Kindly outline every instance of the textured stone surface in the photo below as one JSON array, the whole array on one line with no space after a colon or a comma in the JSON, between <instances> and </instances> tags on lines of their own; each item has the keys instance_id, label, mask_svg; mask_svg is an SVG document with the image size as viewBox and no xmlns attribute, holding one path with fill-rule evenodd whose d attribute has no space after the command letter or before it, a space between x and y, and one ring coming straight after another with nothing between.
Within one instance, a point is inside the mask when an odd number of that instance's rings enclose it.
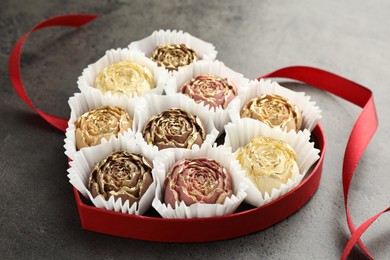
<instances>
[{"instance_id":1,"label":"textured stone surface","mask_svg":"<svg viewBox=\"0 0 390 260\"><path fill-rule=\"evenodd\" d=\"M7 60L13 44L30 28L43 19L60 14L73 13L98 13L100 18L80 29L52 28L33 34L24 46L21 64L24 83L28 93L39 108L65 118L69 113L67 98L77 91L76 81L82 69L102 56L107 49L127 46L129 42L143 38L158 29L181 29L214 44L219 52L217 57L228 66L252 78L288 65L305 65L318 67L343 75L372 89L376 100L380 126L358 167L350 192L350 206L354 222L358 224L389 205L390 176L388 172L390 148L389 89L390 82L388 62L390 58L389 1L303 1L125 1L50 1L46 0L20 1L2 0L0 4L0 71L0 97L1 101L0 118L0 195L0 250L3 258L129 258L182 258L303 259L338 259L349 235L343 206L341 178L342 159L349 132L359 112L358 108L338 98L309 87L291 83L286 85L294 89L307 91L323 110L322 124L325 130L328 146L321 186L310 202L294 215L266 230L231 240L208 243L155 243L109 236L82 230L70 185L66 176L67 160L63 153L63 134L46 124L18 98L9 81L7 69ZM363 240L377 259L390 258L390 218L385 214L363 235ZM356 247L351 254L354 259L364 257Z\"/></svg>"}]
</instances>

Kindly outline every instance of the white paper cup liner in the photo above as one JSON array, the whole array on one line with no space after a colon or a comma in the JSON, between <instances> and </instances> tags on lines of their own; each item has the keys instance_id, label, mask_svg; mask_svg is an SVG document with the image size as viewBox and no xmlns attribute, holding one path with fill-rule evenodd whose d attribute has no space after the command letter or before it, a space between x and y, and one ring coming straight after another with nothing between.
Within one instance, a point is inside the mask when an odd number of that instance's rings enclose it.
<instances>
[{"instance_id":1,"label":"white paper cup liner","mask_svg":"<svg viewBox=\"0 0 390 260\"><path fill-rule=\"evenodd\" d=\"M77 83L79 88L82 92L88 89L95 91L101 92L99 89L95 88L95 80L99 72L108 66L112 64L123 60L127 60L144 66L148 68L152 73L154 78L154 82L155 88L152 89L146 92L144 95L153 94L162 94L166 84L169 84L171 77L165 69L158 67L156 63L151 61L149 58L145 57L143 53L135 50L131 51L126 48L122 49L114 49L106 51L105 55L93 64L88 65L88 67L83 70L82 75L78 79ZM132 98L138 97L136 93L132 96L128 96ZM118 95L116 92L112 95Z\"/></svg>"},{"instance_id":2,"label":"white paper cup liner","mask_svg":"<svg viewBox=\"0 0 390 260\"><path fill-rule=\"evenodd\" d=\"M198 57L202 60L215 60L217 53L214 46L210 43L206 42L187 33L182 31L170 30L158 30L160 31L155 31L149 36L141 40L137 41L131 42L128 47L131 50L138 50L144 53L147 57L151 57L153 52L156 47L162 44L185 44L195 51Z\"/></svg>"},{"instance_id":3,"label":"white paper cup liner","mask_svg":"<svg viewBox=\"0 0 390 260\"><path fill-rule=\"evenodd\" d=\"M196 104L192 99L186 98L182 95L178 94L163 96L159 95L149 95L140 100L135 109L135 114L134 118L136 126L137 131L142 135L143 128L150 118L162 112L171 108L178 108L186 111L193 115L197 116L201 120L204 125L207 134L204 143L214 144L215 141L219 135L219 131L215 127L212 119L208 110L200 104ZM177 149L175 148L166 148L169 149Z\"/></svg>"},{"instance_id":4,"label":"white paper cup liner","mask_svg":"<svg viewBox=\"0 0 390 260\"><path fill-rule=\"evenodd\" d=\"M196 146L191 149L176 149L160 153L164 155L154 161L155 165L155 172L158 178L155 197L152 203L152 205L163 218L203 218L226 215L233 213L246 197L246 192L247 187L243 180L243 173L237 160L234 159L234 155L229 148L223 146L213 147L209 144L205 143L200 148ZM189 159L196 158L199 157L204 157L215 160L228 170L233 180L233 194L230 198L226 198L224 204L204 204L198 203L188 206L182 201L179 205L176 201L175 209L163 202L163 184L167 173L176 161L183 159Z\"/></svg>"},{"instance_id":5,"label":"white paper cup liner","mask_svg":"<svg viewBox=\"0 0 390 260\"><path fill-rule=\"evenodd\" d=\"M256 120L246 118L238 120L234 123L229 123L225 128L226 136L224 146L231 147L233 152L249 143L253 138L262 136L284 141L290 145L297 154L299 171L293 178L288 180L286 184L282 184L278 189L273 188L271 194L265 193L264 195L260 192L249 178L245 178L245 182L249 187L247 191L248 196L246 197L245 202L254 206L258 207L268 203L276 199L285 194L297 186L302 180L312 166L319 158L319 150L314 147L314 143L310 142L310 138L308 134L301 131L297 133L293 131L288 132L282 131L280 127L272 128L265 124Z\"/></svg>"},{"instance_id":6,"label":"white paper cup liner","mask_svg":"<svg viewBox=\"0 0 390 260\"><path fill-rule=\"evenodd\" d=\"M132 130L131 128L126 131L131 136L137 131L136 127L138 126L134 122L134 108L137 101L129 98L125 95L117 96L119 95L112 95L111 93L107 93L103 95L100 91L96 92L97 91L86 90L85 92L79 93L75 93L73 97L70 97L68 102L71 109L71 113L70 118L68 122L68 127L65 134L66 135L64 149L65 147L65 154L72 160L73 160L77 151L76 147L75 126L74 124L79 117L85 113L93 109L103 106L116 106L121 108L125 110L133 120ZM102 139L102 144L107 142L107 139ZM86 149L90 149L90 147L85 147L80 150ZM116 138L114 135L110 138Z\"/></svg>"},{"instance_id":7,"label":"white paper cup liner","mask_svg":"<svg viewBox=\"0 0 390 260\"><path fill-rule=\"evenodd\" d=\"M302 125L301 130L307 129L310 133L317 124L321 118L321 111L314 101L311 101L311 97L307 95L303 92L296 92L281 86L277 82L269 80L260 79L260 81L254 80L249 83L249 87L240 92L237 98L230 103L232 103L229 109L229 113L232 121L235 122L240 119L240 112L243 106L251 99L266 94L276 94L286 98L298 107L302 114Z\"/></svg>"},{"instance_id":8,"label":"white paper cup liner","mask_svg":"<svg viewBox=\"0 0 390 260\"><path fill-rule=\"evenodd\" d=\"M206 74L214 75L222 78L226 78L230 80L233 85L237 88L238 93L242 92L244 89L248 88L249 84L249 80L245 78L241 73L236 72L224 65L224 63L220 61L199 61L201 62L194 63L190 65L184 69L179 69L177 73L173 74L175 80L175 84L166 85L165 92L168 95L178 93L181 87L192 79L198 76ZM228 109L231 103L230 102L226 109L219 107L215 109L208 105L203 102L199 104L201 104L209 109L212 114L214 123L218 131L222 132L225 124L227 124L230 120Z\"/></svg>"},{"instance_id":9,"label":"white paper cup liner","mask_svg":"<svg viewBox=\"0 0 390 260\"><path fill-rule=\"evenodd\" d=\"M125 135L116 139L112 139L103 145L91 147L90 149L81 150L70 163L70 167L68 170L68 175L69 181L84 197L89 198L96 207L123 213L142 215L150 208L155 195L155 190L158 178L154 173L154 168L152 172L153 181L138 203L133 203L133 205L129 207L129 201L123 203L121 197L115 201L113 195L106 201L101 195L94 198L87 187L89 175L97 163L98 163L108 156L111 152L124 150L133 153L140 154L152 162L157 157L158 153L157 149L146 145L139 139Z\"/></svg>"}]
</instances>

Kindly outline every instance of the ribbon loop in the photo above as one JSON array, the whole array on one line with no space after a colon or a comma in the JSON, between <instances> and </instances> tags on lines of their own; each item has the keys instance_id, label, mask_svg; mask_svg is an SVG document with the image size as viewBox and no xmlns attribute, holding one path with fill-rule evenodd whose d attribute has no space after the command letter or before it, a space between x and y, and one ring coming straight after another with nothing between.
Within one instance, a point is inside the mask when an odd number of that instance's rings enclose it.
<instances>
[{"instance_id":1,"label":"ribbon loop","mask_svg":"<svg viewBox=\"0 0 390 260\"><path fill-rule=\"evenodd\" d=\"M62 26L79 27L95 19L98 16L94 15L75 14L73 15L67 15L59 16L47 19L40 23L34 27L22 37L19 40L14 46L12 51L10 55L9 64L9 71L10 79L13 85L15 90L23 101L32 109L37 113L45 120L50 124L62 131L65 131L67 127L67 119L58 117L44 112L35 107L31 100L29 98L25 90L22 80L21 76L20 63L20 58L21 50L25 41L32 32L45 28L49 27L58 26Z\"/></svg>"}]
</instances>

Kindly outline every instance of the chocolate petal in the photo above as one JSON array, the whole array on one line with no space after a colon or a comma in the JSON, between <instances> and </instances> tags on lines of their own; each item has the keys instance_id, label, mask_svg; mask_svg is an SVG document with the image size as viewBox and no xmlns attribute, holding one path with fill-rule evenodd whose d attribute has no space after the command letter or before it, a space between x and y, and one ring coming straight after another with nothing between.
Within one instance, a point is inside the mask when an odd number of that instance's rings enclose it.
<instances>
[{"instance_id":1,"label":"chocolate petal","mask_svg":"<svg viewBox=\"0 0 390 260\"><path fill-rule=\"evenodd\" d=\"M103 160L97 164L90 174L88 182L88 186L93 197L100 195L107 199L113 195L115 199L122 198L122 204L128 199L130 207L134 203L139 201L143 195L152 183L153 179L151 174L152 166L148 160L140 155L130 153L126 151L118 151L110 154Z\"/></svg>"},{"instance_id":2,"label":"chocolate petal","mask_svg":"<svg viewBox=\"0 0 390 260\"><path fill-rule=\"evenodd\" d=\"M194 143L200 145L205 140L206 134L203 124L199 118L183 110L175 108L172 108L152 117L145 125L143 131L144 139L150 144L156 145L159 149L172 148L191 148Z\"/></svg>"},{"instance_id":3,"label":"chocolate petal","mask_svg":"<svg viewBox=\"0 0 390 260\"><path fill-rule=\"evenodd\" d=\"M103 93L110 92L120 94L124 94L128 96L132 97L136 94L139 96L141 96L146 92L155 87L154 84L154 78L152 72L146 67L142 65L126 60L121 61L117 62L110 65L99 72L95 80L95 88L100 89Z\"/></svg>"},{"instance_id":4,"label":"chocolate petal","mask_svg":"<svg viewBox=\"0 0 390 260\"><path fill-rule=\"evenodd\" d=\"M196 61L198 58L194 50L184 44L163 44L156 47L152 54L151 59L156 62L157 62L158 66L162 66L171 71L174 70L178 70L179 67L184 67Z\"/></svg>"},{"instance_id":5,"label":"chocolate petal","mask_svg":"<svg viewBox=\"0 0 390 260\"><path fill-rule=\"evenodd\" d=\"M302 125L302 116L300 111L297 106L293 104L285 98L275 94L269 94L254 98L247 102L241 110L240 114L242 118L246 117L255 119L267 124L271 127L280 126L284 130L290 131L291 130L299 131Z\"/></svg>"},{"instance_id":6,"label":"chocolate petal","mask_svg":"<svg viewBox=\"0 0 390 260\"><path fill-rule=\"evenodd\" d=\"M297 163L297 156L294 150L285 142L268 137L259 137L251 140L251 142L244 147L239 148L236 152L237 159L246 171L247 177L249 177L262 194L266 193L271 194L273 188L278 189L281 184L285 184L289 179L294 177L299 171Z\"/></svg>"},{"instance_id":7,"label":"chocolate petal","mask_svg":"<svg viewBox=\"0 0 390 260\"><path fill-rule=\"evenodd\" d=\"M206 75L201 75L194 78L189 82L186 83L181 87L180 92L186 95L195 100L195 102L199 103L203 102L207 105L209 105L214 108L221 107L225 109L230 102L238 93L237 89L226 77L225 79L212 75L204 74Z\"/></svg>"},{"instance_id":8,"label":"chocolate petal","mask_svg":"<svg viewBox=\"0 0 390 260\"><path fill-rule=\"evenodd\" d=\"M118 136L118 134L128 130L132 124L132 120L127 112L123 109L119 107L111 106L104 106L97 108L93 109L79 117L75 123L75 133L76 145L77 151L84 147L94 146L100 144L103 139L109 140L111 136Z\"/></svg>"},{"instance_id":9,"label":"chocolate petal","mask_svg":"<svg viewBox=\"0 0 390 260\"><path fill-rule=\"evenodd\" d=\"M198 158L190 159L183 159L177 162L173 165L168 173L164 182L164 202L174 207L175 202L179 203L182 201L188 206L195 203L207 203L211 204L218 203L224 203L225 199L233 194L231 177L225 168L224 168L216 161L202 157Z\"/></svg>"}]
</instances>

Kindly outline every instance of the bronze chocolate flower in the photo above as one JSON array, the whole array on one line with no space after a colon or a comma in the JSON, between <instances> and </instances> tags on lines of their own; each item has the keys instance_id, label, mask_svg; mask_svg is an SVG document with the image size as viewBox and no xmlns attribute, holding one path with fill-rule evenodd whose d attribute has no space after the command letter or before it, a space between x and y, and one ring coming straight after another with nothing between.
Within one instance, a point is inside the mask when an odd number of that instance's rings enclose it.
<instances>
[{"instance_id":1,"label":"bronze chocolate flower","mask_svg":"<svg viewBox=\"0 0 390 260\"><path fill-rule=\"evenodd\" d=\"M183 67L195 62L198 58L194 50L193 50L184 44L162 44L155 48L155 50L153 51L151 59L156 62L160 66L164 67L170 71L174 70L178 70L179 67Z\"/></svg>"},{"instance_id":2,"label":"bronze chocolate flower","mask_svg":"<svg viewBox=\"0 0 390 260\"><path fill-rule=\"evenodd\" d=\"M113 93L124 94L133 97L136 93L139 97L154 87L154 78L152 72L148 68L144 66L127 60L123 60L112 64L100 71L95 80L95 87L99 89L104 93L109 91Z\"/></svg>"},{"instance_id":3,"label":"bronze chocolate flower","mask_svg":"<svg viewBox=\"0 0 390 260\"><path fill-rule=\"evenodd\" d=\"M155 145L160 149L171 148L191 148L194 144L201 145L205 139L206 135L203 123L201 121L198 117L178 108L173 108L162 112L159 114L152 117L145 125L143 131L143 135L147 143Z\"/></svg>"},{"instance_id":4,"label":"bronze chocolate flower","mask_svg":"<svg viewBox=\"0 0 390 260\"><path fill-rule=\"evenodd\" d=\"M268 94L260 97L254 98L248 101L241 111L241 117L244 118L246 117L256 119L272 127L279 126L284 130L291 131L289 130L293 129L298 132L301 127L302 123L302 116L297 106L293 104L285 98L275 94Z\"/></svg>"},{"instance_id":5,"label":"bronze chocolate flower","mask_svg":"<svg viewBox=\"0 0 390 260\"><path fill-rule=\"evenodd\" d=\"M213 75L209 75L201 75L194 78L189 82L186 83L181 87L180 92L187 95L198 103L204 102L205 104L209 105L214 108L219 107L225 109L230 102L237 94L237 88L226 78L221 78L217 76Z\"/></svg>"},{"instance_id":6,"label":"bronze chocolate flower","mask_svg":"<svg viewBox=\"0 0 390 260\"><path fill-rule=\"evenodd\" d=\"M127 112L123 109L119 107L109 106L105 106L93 109L79 117L75 123L75 132L76 146L77 150L82 148L96 145L100 144L102 139L109 140L111 136L118 136L118 134L123 132L132 127L132 120Z\"/></svg>"},{"instance_id":7,"label":"bronze chocolate flower","mask_svg":"<svg viewBox=\"0 0 390 260\"><path fill-rule=\"evenodd\" d=\"M175 202L180 203L182 200L188 206L195 203L219 204L223 204L226 198L232 196L232 179L228 171L217 162L208 158L200 157L201 158L187 159L183 159L177 162L173 165L168 173L164 182L164 191L165 189L164 200L165 204L168 204L175 208Z\"/></svg>"},{"instance_id":8,"label":"bronze chocolate flower","mask_svg":"<svg viewBox=\"0 0 390 260\"><path fill-rule=\"evenodd\" d=\"M281 184L285 184L289 178L293 178L295 174L299 173L297 162L297 156L292 147L283 141L278 140L268 137L258 137L253 139L244 147L239 148L236 152L236 157L244 169L246 169L247 177L249 177L255 185L263 194L267 191L270 195L273 188L278 189Z\"/></svg>"},{"instance_id":9,"label":"bronze chocolate flower","mask_svg":"<svg viewBox=\"0 0 390 260\"><path fill-rule=\"evenodd\" d=\"M106 201L112 196L114 196L115 200L121 198L123 203L127 200L129 200L129 208L134 203L139 201L153 181L151 173L153 167L151 162L141 155L130 153L126 151L116 151L107 156L107 157L96 165L89 175L88 187L93 197L103 196Z\"/></svg>"}]
</instances>

